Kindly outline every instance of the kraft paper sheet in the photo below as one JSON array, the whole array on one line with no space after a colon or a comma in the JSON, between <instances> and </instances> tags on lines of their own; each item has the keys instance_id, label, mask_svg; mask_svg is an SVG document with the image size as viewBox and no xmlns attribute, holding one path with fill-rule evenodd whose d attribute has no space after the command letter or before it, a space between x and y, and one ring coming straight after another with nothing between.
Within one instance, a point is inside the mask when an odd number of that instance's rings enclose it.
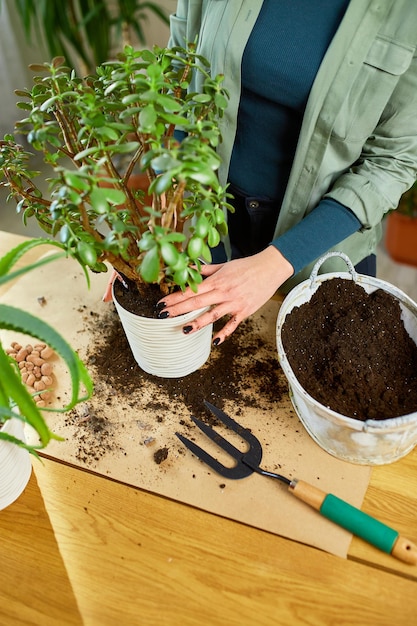
<instances>
[{"instance_id":1,"label":"kraft paper sheet","mask_svg":"<svg viewBox=\"0 0 417 626\"><path fill-rule=\"evenodd\" d=\"M116 397L107 405L108 392L107 381L95 380L95 397L86 404L79 406L71 419L60 413L48 413L47 418L52 430L66 438L64 442L51 442L46 450L46 456L219 515L346 557L352 535L325 519L307 505L295 499L281 482L254 474L242 480L227 480L214 473L184 448L175 435L179 430L213 453L209 441L191 424L189 409L180 401L171 407L156 379L132 397ZM322 450L308 435L299 421L286 394L268 414L251 406L225 406L227 412L259 438L263 447L262 467L291 477L308 481L325 491L330 492L360 508L370 479L371 468L340 461ZM27 310L41 317L60 331L83 358L91 341L91 319L107 315L113 304L103 303L101 299L110 274L92 275L90 290L78 265L71 260L64 259L41 268L23 277L1 297L1 301ZM279 302L271 301L253 317L260 339L260 353L252 358L276 357L275 326ZM94 406L100 406L101 413L105 413L108 435L105 443L85 425L89 415L94 414ZM69 396L69 380L63 364L56 360L54 370L57 381L55 392L61 403ZM25 341L29 338L1 330L0 335L5 346L16 340ZM97 446L97 459L82 454L83 442L88 438L88 446ZM154 459L155 450L168 448L167 459L158 465ZM162 421L157 421L154 407L162 402L165 407ZM47 302L42 307L38 301L41 296ZM34 436L28 433L29 441Z\"/></svg>"}]
</instances>

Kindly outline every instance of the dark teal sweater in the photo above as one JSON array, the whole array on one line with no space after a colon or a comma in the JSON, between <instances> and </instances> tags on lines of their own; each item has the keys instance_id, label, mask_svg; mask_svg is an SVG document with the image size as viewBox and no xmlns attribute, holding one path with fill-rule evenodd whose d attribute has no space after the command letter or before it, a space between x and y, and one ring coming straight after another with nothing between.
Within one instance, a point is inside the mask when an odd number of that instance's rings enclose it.
<instances>
[{"instance_id":1,"label":"dark teal sweater","mask_svg":"<svg viewBox=\"0 0 417 626\"><path fill-rule=\"evenodd\" d=\"M258 19L247 44L242 61L242 91L238 117L238 128L229 171L229 181L249 196L268 197L276 202L278 216L295 152L303 116L309 93L322 59L336 31L348 4L349 0L265 0ZM361 223L348 208L335 201L327 199L322 201L310 215L285 234L272 242L292 264L296 273L327 250L359 229Z\"/></svg>"}]
</instances>

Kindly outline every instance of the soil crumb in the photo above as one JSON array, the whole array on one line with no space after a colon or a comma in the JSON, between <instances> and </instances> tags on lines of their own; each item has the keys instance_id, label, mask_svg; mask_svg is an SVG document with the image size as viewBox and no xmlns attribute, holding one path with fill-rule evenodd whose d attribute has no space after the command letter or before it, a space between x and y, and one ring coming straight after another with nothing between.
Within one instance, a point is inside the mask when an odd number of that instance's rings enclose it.
<instances>
[{"instance_id":1,"label":"soil crumb","mask_svg":"<svg viewBox=\"0 0 417 626\"><path fill-rule=\"evenodd\" d=\"M165 460L167 459L169 451L167 447L165 447L158 450L154 453L154 459L155 463L159 465L160 464Z\"/></svg>"}]
</instances>

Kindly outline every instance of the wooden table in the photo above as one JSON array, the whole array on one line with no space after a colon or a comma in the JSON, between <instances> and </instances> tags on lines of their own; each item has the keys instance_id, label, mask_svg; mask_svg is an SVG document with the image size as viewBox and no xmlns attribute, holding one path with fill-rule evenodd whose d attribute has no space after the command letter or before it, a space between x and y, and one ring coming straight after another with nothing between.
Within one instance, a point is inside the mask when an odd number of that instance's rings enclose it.
<instances>
[{"instance_id":1,"label":"wooden table","mask_svg":"<svg viewBox=\"0 0 417 626\"><path fill-rule=\"evenodd\" d=\"M308 625L411 626L417 623L417 567L404 564L354 537L346 561L316 549L190 507L45 458L42 463L34 461L34 471L28 486L18 501L0 513L1 548L0 623L9 626L21 624L41 626L74 624L92 626L181 625L264 626ZM413 541L417 543L417 453L417 449L393 465L374 468L362 510L388 524ZM0 250L5 251L20 241L20 237L0 232Z\"/></svg>"}]
</instances>

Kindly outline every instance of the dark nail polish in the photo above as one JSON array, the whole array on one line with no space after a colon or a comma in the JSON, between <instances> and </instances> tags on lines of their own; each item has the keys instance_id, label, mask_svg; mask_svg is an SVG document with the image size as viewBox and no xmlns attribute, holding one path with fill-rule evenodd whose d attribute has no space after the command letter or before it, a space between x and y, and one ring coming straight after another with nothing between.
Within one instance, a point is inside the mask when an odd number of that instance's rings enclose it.
<instances>
[{"instance_id":1,"label":"dark nail polish","mask_svg":"<svg viewBox=\"0 0 417 626\"><path fill-rule=\"evenodd\" d=\"M161 319L165 319L169 317L169 312L167 311L162 311L158 313L158 318Z\"/></svg>"},{"instance_id":2,"label":"dark nail polish","mask_svg":"<svg viewBox=\"0 0 417 626\"><path fill-rule=\"evenodd\" d=\"M160 311L166 307L166 303L164 302L159 302L156 304L156 308L159 312Z\"/></svg>"},{"instance_id":3,"label":"dark nail polish","mask_svg":"<svg viewBox=\"0 0 417 626\"><path fill-rule=\"evenodd\" d=\"M188 326L183 327L183 333L186 334L190 333L193 327L190 325L186 325Z\"/></svg>"},{"instance_id":4,"label":"dark nail polish","mask_svg":"<svg viewBox=\"0 0 417 626\"><path fill-rule=\"evenodd\" d=\"M215 338L213 341L213 345L215 346L219 345L221 340L220 339L219 337Z\"/></svg>"}]
</instances>

